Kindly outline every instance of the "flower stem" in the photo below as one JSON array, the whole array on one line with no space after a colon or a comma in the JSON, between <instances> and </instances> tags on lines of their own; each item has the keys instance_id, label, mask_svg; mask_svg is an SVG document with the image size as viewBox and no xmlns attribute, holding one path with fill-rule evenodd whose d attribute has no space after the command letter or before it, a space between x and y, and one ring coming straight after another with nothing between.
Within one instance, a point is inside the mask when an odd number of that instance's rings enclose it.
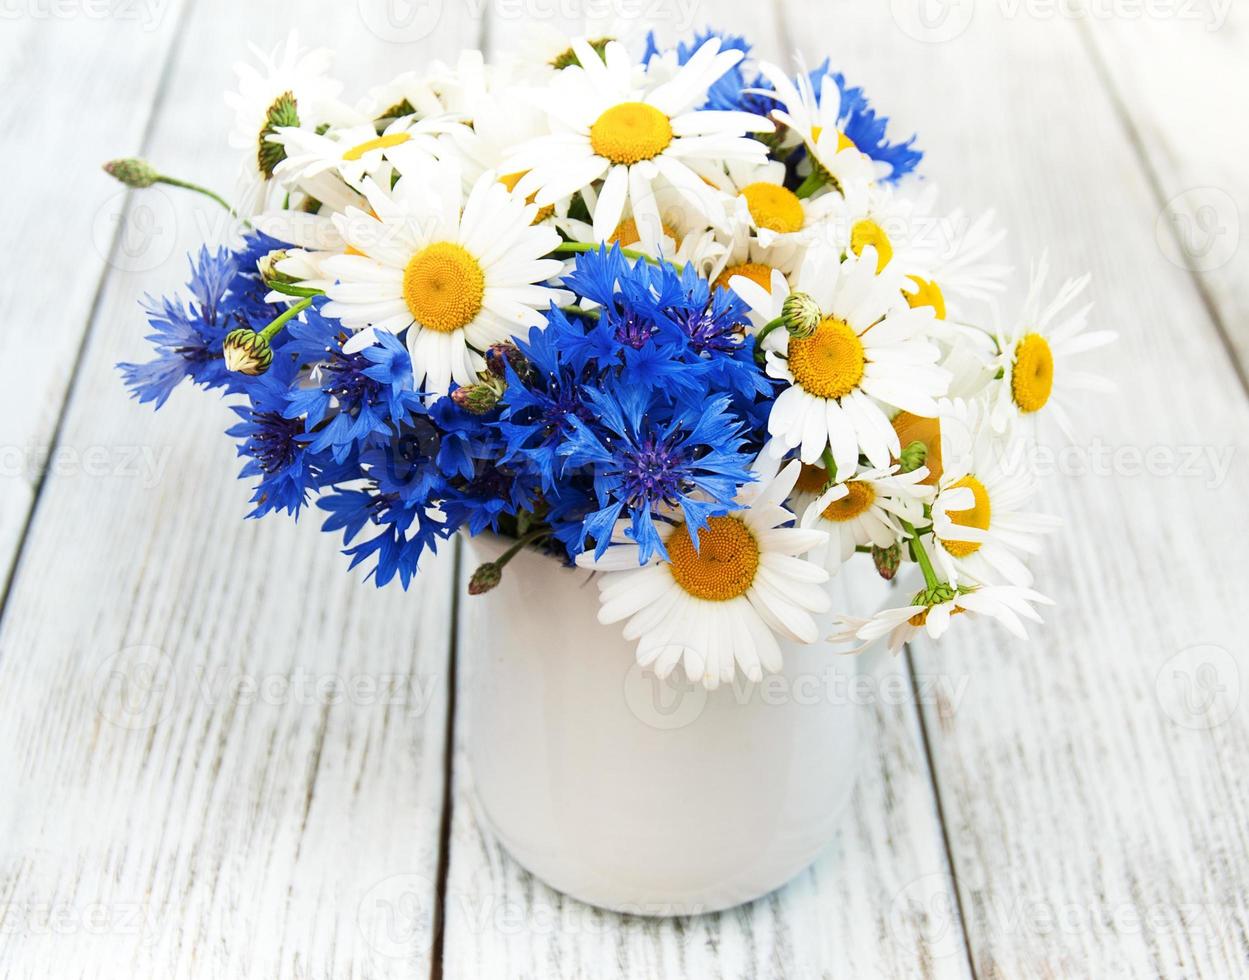
<instances>
[{"instance_id":1,"label":"flower stem","mask_svg":"<svg viewBox=\"0 0 1249 980\"><path fill-rule=\"evenodd\" d=\"M190 190L205 196L215 201L228 211L231 215L237 217L236 212L226 200L211 190L202 186L165 175L159 175L156 179L156 183L161 183Z\"/></svg>"},{"instance_id":2,"label":"flower stem","mask_svg":"<svg viewBox=\"0 0 1249 980\"><path fill-rule=\"evenodd\" d=\"M301 287L271 280L266 280L265 285L274 291L288 295L297 297L308 298L325 295L324 290L305 287Z\"/></svg>"},{"instance_id":3,"label":"flower stem","mask_svg":"<svg viewBox=\"0 0 1249 980\"><path fill-rule=\"evenodd\" d=\"M601 315L597 309L586 309L576 306L560 306L559 309L567 314L581 316L589 319L598 320Z\"/></svg>"},{"instance_id":4,"label":"flower stem","mask_svg":"<svg viewBox=\"0 0 1249 980\"><path fill-rule=\"evenodd\" d=\"M312 297L307 297L290 307L264 328L258 335L265 341L270 341L284 327L286 323L312 305Z\"/></svg>"},{"instance_id":5,"label":"flower stem","mask_svg":"<svg viewBox=\"0 0 1249 980\"><path fill-rule=\"evenodd\" d=\"M836 482L837 478L837 467L830 447L826 446L822 453L822 459L827 473L826 488Z\"/></svg>"},{"instance_id":6,"label":"flower stem","mask_svg":"<svg viewBox=\"0 0 1249 980\"><path fill-rule=\"evenodd\" d=\"M501 571L523 548L545 537L549 537L552 532L548 529L542 528L530 532L519 539L500 556L494 563Z\"/></svg>"},{"instance_id":7,"label":"flower stem","mask_svg":"<svg viewBox=\"0 0 1249 980\"><path fill-rule=\"evenodd\" d=\"M553 250L553 254L578 254L590 252L596 252L602 247L600 244L580 242L563 242ZM666 261L679 272L684 269L684 264L670 260L661 260L638 250L620 247L620 252L624 257L636 260L644 260L652 264L659 265Z\"/></svg>"},{"instance_id":8,"label":"flower stem","mask_svg":"<svg viewBox=\"0 0 1249 980\"><path fill-rule=\"evenodd\" d=\"M902 521L902 527L910 536L910 544L911 550L923 574L926 588L930 590L935 588L940 584L930 559L921 541L920 536L911 523L906 521Z\"/></svg>"},{"instance_id":9,"label":"flower stem","mask_svg":"<svg viewBox=\"0 0 1249 980\"><path fill-rule=\"evenodd\" d=\"M808 175L794 193L800 199L810 198L815 192L825 185L826 181L818 168L813 168L812 172Z\"/></svg>"}]
</instances>

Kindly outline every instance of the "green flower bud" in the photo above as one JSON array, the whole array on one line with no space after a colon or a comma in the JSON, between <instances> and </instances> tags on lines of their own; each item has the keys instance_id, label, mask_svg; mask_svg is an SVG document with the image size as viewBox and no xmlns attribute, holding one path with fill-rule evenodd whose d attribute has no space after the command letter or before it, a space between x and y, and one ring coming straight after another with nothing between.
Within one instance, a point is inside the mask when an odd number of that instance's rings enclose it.
<instances>
[{"instance_id":1,"label":"green flower bud","mask_svg":"<svg viewBox=\"0 0 1249 980\"><path fill-rule=\"evenodd\" d=\"M285 145L269 140L279 128L299 126L299 120L297 104L293 92L287 91L278 96L266 112L265 122L259 134L256 162L259 171L267 179L272 177L275 168L286 156Z\"/></svg>"},{"instance_id":2,"label":"green flower bud","mask_svg":"<svg viewBox=\"0 0 1249 980\"><path fill-rule=\"evenodd\" d=\"M122 158L107 162L103 166L103 170L128 187L139 189L149 187L158 181L160 175L147 161L137 158Z\"/></svg>"},{"instance_id":3,"label":"green flower bud","mask_svg":"<svg viewBox=\"0 0 1249 980\"><path fill-rule=\"evenodd\" d=\"M481 383L459 387L450 394L456 405L473 415L485 415L497 406L507 388L504 383L488 375Z\"/></svg>"},{"instance_id":4,"label":"green flower bud","mask_svg":"<svg viewBox=\"0 0 1249 980\"><path fill-rule=\"evenodd\" d=\"M823 318L823 314L818 304L809 294L794 291L783 301L782 314L786 328L792 337L799 339L806 339L814 334Z\"/></svg>"},{"instance_id":5,"label":"green flower bud","mask_svg":"<svg viewBox=\"0 0 1249 980\"><path fill-rule=\"evenodd\" d=\"M928 452L927 446L924 442L916 440L908 444L903 450L900 458L901 472L912 472L925 465Z\"/></svg>"},{"instance_id":6,"label":"green flower bud","mask_svg":"<svg viewBox=\"0 0 1249 980\"><path fill-rule=\"evenodd\" d=\"M874 545L871 550L872 558L878 573L885 580L891 580L896 576L901 560L901 548L899 544L895 543L887 548L881 548Z\"/></svg>"},{"instance_id":7,"label":"green flower bud","mask_svg":"<svg viewBox=\"0 0 1249 980\"><path fill-rule=\"evenodd\" d=\"M490 346L485 353L486 362L490 372L497 378L502 379L506 377L506 366L510 365L519 378L526 380L530 379L533 374L532 365L516 345L511 342L502 342Z\"/></svg>"},{"instance_id":8,"label":"green flower bud","mask_svg":"<svg viewBox=\"0 0 1249 980\"><path fill-rule=\"evenodd\" d=\"M267 371L273 359L273 353L267 340L249 328L238 328L227 334L223 342L222 349L226 368L230 371L250 376L261 375Z\"/></svg>"},{"instance_id":9,"label":"green flower bud","mask_svg":"<svg viewBox=\"0 0 1249 980\"><path fill-rule=\"evenodd\" d=\"M479 566L471 576L468 586L468 594L473 595L481 595L495 588L500 584L502 576L502 566L495 562L486 562Z\"/></svg>"}]
</instances>

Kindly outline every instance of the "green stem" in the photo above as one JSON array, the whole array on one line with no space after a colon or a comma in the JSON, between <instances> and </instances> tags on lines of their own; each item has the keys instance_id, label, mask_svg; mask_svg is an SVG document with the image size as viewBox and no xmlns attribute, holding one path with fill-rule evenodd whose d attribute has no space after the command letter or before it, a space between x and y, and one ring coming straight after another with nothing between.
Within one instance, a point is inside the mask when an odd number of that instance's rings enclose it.
<instances>
[{"instance_id":1,"label":"green stem","mask_svg":"<svg viewBox=\"0 0 1249 980\"><path fill-rule=\"evenodd\" d=\"M811 197L815 192L825 185L826 181L818 168L813 168L812 172L806 177L800 186L796 189L795 194L798 198L803 199Z\"/></svg>"},{"instance_id":2,"label":"green stem","mask_svg":"<svg viewBox=\"0 0 1249 980\"><path fill-rule=\"evenodd\" d=\"M497 559L494 563L500 571L525 547L538 540L550 536L551 531L545 528L532 531L520 538Z\"/></svg>"},{"instance_id":3,"label":"green stem","mask_svg":"<svg viewBox=\"0 0 1249 980\"><path fill-rule=\"evenodd\" d=\"M836 482L837 476L837 467L830 447L826 446L822 453L822 458L827 474L826 488Z\"/></svg>"},{"instance_id":4,"label":"green stem","mask_svg":"<svg viewBox=\"0 0 1249 980\"><path fill-rule=\"evenodd\" d=\"M763 340L774 330L784 325L785 319L783 315L767 323L756 335L756 350L760 350Z\"/></svg>"},{"instance_id":5,"label":"green stem","mask_svg":"<svg viewBox=\"0 0 1249 980\"><path fill-rule=\"evenodd\" d=\"M209 189L193 183L164 175L159 175L155 182L190 190L205 196L215 201L228 211L231 215L237 217L236 212L226 200L216 193Z\"/></svg>"},{"instance_id":6,"label":"green stem","mask_svg":"<svg viewBox=\"0 0 1249 980\"><path fill-rule=\"evenodd\" d=\"M312 305L312 297L308 297L293 305L267 325L259 334L262 340L269 341L284 327L286 323Z\"/></svg>"},{"instance_id":7,"label":"green stem","mask_svg":"<svg viewBox=\"0 0 1249 980\"><path fill-rule=\"evenodd\" d=\"M559 309L568 314L580 316L595 320L599 319L601 315L598 310L592 309L586 309L576 306L560 306Z\"/></svg>"},{"instance_id":8,"label":"green stem","mask_svg":"<svg viewBox=\"0 0 1249 980\"><path fill-rule=\"evenodd\" d=\"M580 242L564 242L555 248L552 254L580 254L590 252L597 252L603 246L599 244ZM659 265L664 261L638 250L620 247L620 252L624 257L636 260L644 260L652 264ZM678 272L683 270L685 264L666 259Z\"/></svg>"},{"instance_id":9,"label":"green stem","mask_svg":"<svg viewBox=\"0 0 1249 980\"><path fill-rule=\"evenodd\" d=\"M940 583L927 553L913 525L906 521L902 521L902 527L910 536L910 548L923 573L926 589L930 590L936 588Z\"/></svg>"},{"instance_id":10,"label":"green stem","mask_svg":"<svg viewBox=\"0 0 1249 980\"><path fill-rule=\"evenodd\" d=\"M273 290L290 296L312 298L318 296L325 295L324 290L296 286L291 284L274 281L266 281L265 285L269 288Z\"/></svg>"}]
</instances>

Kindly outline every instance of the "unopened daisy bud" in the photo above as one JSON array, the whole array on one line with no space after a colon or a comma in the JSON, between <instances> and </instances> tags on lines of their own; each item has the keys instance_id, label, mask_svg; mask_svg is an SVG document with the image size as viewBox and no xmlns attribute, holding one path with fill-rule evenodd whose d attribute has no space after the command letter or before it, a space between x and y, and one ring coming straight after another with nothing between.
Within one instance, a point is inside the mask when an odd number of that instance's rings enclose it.
<instances>
[{"instance_id":1,"label":"unopened daisy bud","mask_svg":"<svg viewBox=\"0 0 1249 980\"><path fill-rule=\"evenodd\" d=\"M147 162L138 158L122 158L107 162L103 166L103 170L128 187L139 189L149 187L158 181L160 174Z\"/></svg>"},{"instance_id":2,"label":"unopened daisy bud","mask_svg":"<svg viewBox=\"0 0 1249 980\"><path fill-rule=\"evenodd\" d=\"M918 469L926 464L928 448L924 442L916 440L910 443L903 449L900 459L901 472L908 473Z\"/></svg>"},{"instance_id":3,"label":"unopened daisy bud","mask_svg":"<svg viewBox=\"0 0 1249 980\"><path fill-rule=\"evenodd\" d=\"M474 415L485 415L497 406L506 388L504 384L496 379L491 378L479 383L460 387L454 390L450 396L457 406Z\"/></svg>"},{"instance_id":4,"label":"unopened daisy bud","mask_svg":"<svg viewBox=\"0 0 1249 980\"><path fill-rule=\"evenodd\" d=\"M298 279L278 270L277 265L287 258L288 254L286 250L275 250L262 257L257 263L258 271L266 284L295 284Z\"/></svg>"},{"instance_id":5,"label":"unopened daisy bud","mask_svg":"<svg viewBox=\"0 0 1249 980\"><path fill-rule=\"evenodd\" d=\"M813 335L824 317L818 303L808 294L800 292L793 292L783 301L782 314L787 329L791 336L797 339L805 339Z\"/></svg>"},{"instance_id":6,"label":"unopened daisy bud","mask_svg":"<svg viewBox=\"0 0 1249 980\"><path fill-rule=\"evenodd\" d=\"M261 375L267 371L273 359L273 354L267 339L248 328L238 328L227 334L223 341L222 350L227 370L251 376Z\"/></svg>"},{"instance_id":7,"label":"unopened daisy bud","mask_svg":"<svg viewBox=\"0 0 1249 980\"><path fill-rule=\"evenodd\" d=\"M871 550L872 558L878 573L885 580L892 580L897 573L901 560L901 547L895 543L887 548L881 548L874 545Z\"/></svg>"},{"instance_id":8,"label":"unopened daisy bud","mask_svg":"<svg viewBox=\"0 0 1249 980\"><path fill-rule=\"evenodd\" d=\"M480 565L471 576L468 586L468 594L473 595L481 595L495 588L500 584L502 576L502 566L495 562L487 562Z\"/></svg>"}]
</instances>

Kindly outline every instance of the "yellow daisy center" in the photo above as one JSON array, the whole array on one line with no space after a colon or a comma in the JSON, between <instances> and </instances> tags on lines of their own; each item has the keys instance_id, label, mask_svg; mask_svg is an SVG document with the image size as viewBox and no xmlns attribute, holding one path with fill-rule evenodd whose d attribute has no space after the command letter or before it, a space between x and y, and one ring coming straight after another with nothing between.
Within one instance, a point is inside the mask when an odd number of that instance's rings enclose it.
<instances>
[{"instance_id":1,"label":"yellow daisy center","mask_svg":"<svg viewBox=\"0 0 1249 980\"><path fill-rule=\"evenodd\" d=\"M850 148L857 149L857 145L847 136L843 132L838 132L838 143L837 152ZM819 126L812 127L812 142L818 142L823 131L823 127Z\"/></svg>"},{"instance_id":2,"label":"yellow daisy center","mask_svg":"<svg viewBox=\"0 0 1249 980\"><path fill-rule=\"evenodd\" d=\"M940 423L938 418L926 418L902 410L891 422L903 450L912 443L917 441L923 443L928 451L924 462L930 474L920 483L931 486L936 485L943 472Z\"/></svg>"},{"instance_id":3,"label":"yellow daisy center","mask_svg":"<svg viewBox=\"0 0 1249 980\"><path fill-rule=\"evenodd\" d=\"M422 327L444 333L450 333L471 323L482 308L485 286L484 272L475 258L460 245L449 242L436 242L417 253L406 265L403 281L404 299L414 318Z\"/></svg>"},{"instance_id":4,"label":"yellow daisy center","mask_svg":"<svg viewBox=\"0 0 1249 980\"><path fill-rule=\"evenodd\" d=\"M885 230L876 222L870 219L862 219L854 225L851 232L851 248L856 256L861 256L865 248L869 246L875 247L877 254L877 270L878 274L887 267L893 256L893 247Z\"/></svg>"},{"instance_id":5,"label":"yellow daisy center","mask_svg":"<svg viewBox=\"0 0 1249 980\"><path fill-rule=\"evenodd\" d=\"M699 548L696 552L686 525L679 525L666 541L673 578L684 591L697 598L712 601L727 601L745 594L753 583L760 564L760 550L758 542L750 528L740 518L727 516L709 518L707 527L699 532Z\"/></svg>"},{"instance_id":6,"label":"yellow daisy center","mask_svg":"<svg viewBox=\"0 0 1249 980\"><path fill-rule=\"evenodd\" d=\"M392 134L380 136L374 139L363 142L347 150L343 155L342 159L348 161L360 160L365 154L374 150L385 149L400 145L406 142L411 138L409 133L401 132Z\"/></svg>"},{"instance_id":7,"label":"yellow daisy center","mask_svg":"<svg viewBox=\"0 0 1249 980\"><path fill-rule=\"evenodd\" d=\"M1015 362L1011 377L1011 387L1013 399L1020 410L1025 413L1035 412L1044 407L1051 395L1054 378L1054 363L1052 351L1048 342L1041 334L1029 333L1018 342L1015 352Z\"/></svg>"},{"instance_id":8,"label":"yellow daisy center","mask_svg":"<svg viewBox=\"0 0 1249 980\"><path fill-rule=\"evenodd\" d=\"M716 279L714 283L716 287L728 288L733 277L738 276L746 277L761 286L770 293L773 268L763 263L749 262L744 262L727 267Z\"/></svg>"},{"instance_id":9,"label":"yellow daisy center","mask_svg":"<svg viewBox=\"0 0 1249 980\"><path fill-rule=\"evenodd\" d=\"M780 233L792 233L802 229L805 219L801 201L793 192L780 185L763 182L754 182L742 188L741 193L745 198L752 218L757 226Z\"/></svg>"},{"instance_id":10,"label":"yellow daisy center","mask_svg":"<svg viewBox=\"0 0 1249 980\"><path fill-rule=\"evenodd\" d=\"M673 131L668 117L654 107L642 102L625 102L614 106L602 113L590 129L591 146L596 154L616 164L634 164L657 156L672 143Z\"/></svg>"},{"instance_id":11,"label":"yellow daisy center","mask_svg":"<svg viewBox=\"0 0 1249 980\"><path fill-rule=\"evenodd\" d=\"M987 531L991 520L991 506L988 491L975 476L969 475L953 484L952 488L967 488L971 490L974 498L974 504L969 510L952 511L947 514L955 525ZM952 555L959 558L966 557L978 551L981 546L979 542L955 541L943 541L942 545Z\"/></svg>"},{"instance_id":12,"label":"yellow daisy center","mask_svg":"<svg viewBox=\"0 0 1249 980\"><path fill-rule=\"evenodd\" d=\"M848 494L830 503L822 512L822 517L832 522L843 522L851 520L868 510L876 499L876 492L870 483L863 481L852 481L844 485L848 488Z\"/></svg>"},{"instance_id":13,"label":"yellow daisy center","mask_svg":"<svg viewBox=\"0 0 1249 980\"><path fill-rule=\"evenodd\" d=\"M618 244L623 248L627 248L640 242L641 238L635 218L630 217L622 220L608 239L608 244ZM672 239L679 249L682 241L682 237L677 230L666 222L660 222L663 234Z\"/></svg>"},{"instance_id":14,"label":"yellow daisy center","mask_svg":"<svg viewBox=\"0 0 1249 980\"><path fill-rule=\"evenodd\" d=\"M863 344L852 328L844 321L831 317L825 317L811 337L800 339L790 338L788 352L788 364L796 382L808 393L824 399L841 398L856 389L863 377L866 361Z\"/></svg>"},{"instance_id":15,"label":"yellow daisy center","mask_svg":"<svg viewBox=\"0 0 1249 980\"><path fill-rule=\"evenodd\" d=\"M514 173L503 175L498 178L500 183L504 185L508 191L514 191L520 181L529 171L520 171ZM539 208L531 224L537 224L553 215L555 210L554 205L547 205ZM526 204L533 204L537 191L526 198Z\"/></svg>"},{"instance_id":16,"label":"yellow daisy center","mask_svg":"<svg viewBox=\"0 0 1249 980\"><path fill-rule=\"evenodd\" d=\"M796 491L817 496L823 492L828 482L828 474L826 469L820 466L807 464L801 464L800 474L795 484Z\"/></svg>"},{"instance_id":17,"label":"yellow daisy center","mask_svg":"<svg viewBox=\"0 0 1249 980\"><path fill-rule=\"evenodd\" d=\"M947 308L943 293L936 281L928 280L914 276L909 276L910 281L915 285L915 292L903 291L909 306L914 309L925 307L933 307L937 319L945 320L947 316Z\"/></svg>"}]
</instances>

